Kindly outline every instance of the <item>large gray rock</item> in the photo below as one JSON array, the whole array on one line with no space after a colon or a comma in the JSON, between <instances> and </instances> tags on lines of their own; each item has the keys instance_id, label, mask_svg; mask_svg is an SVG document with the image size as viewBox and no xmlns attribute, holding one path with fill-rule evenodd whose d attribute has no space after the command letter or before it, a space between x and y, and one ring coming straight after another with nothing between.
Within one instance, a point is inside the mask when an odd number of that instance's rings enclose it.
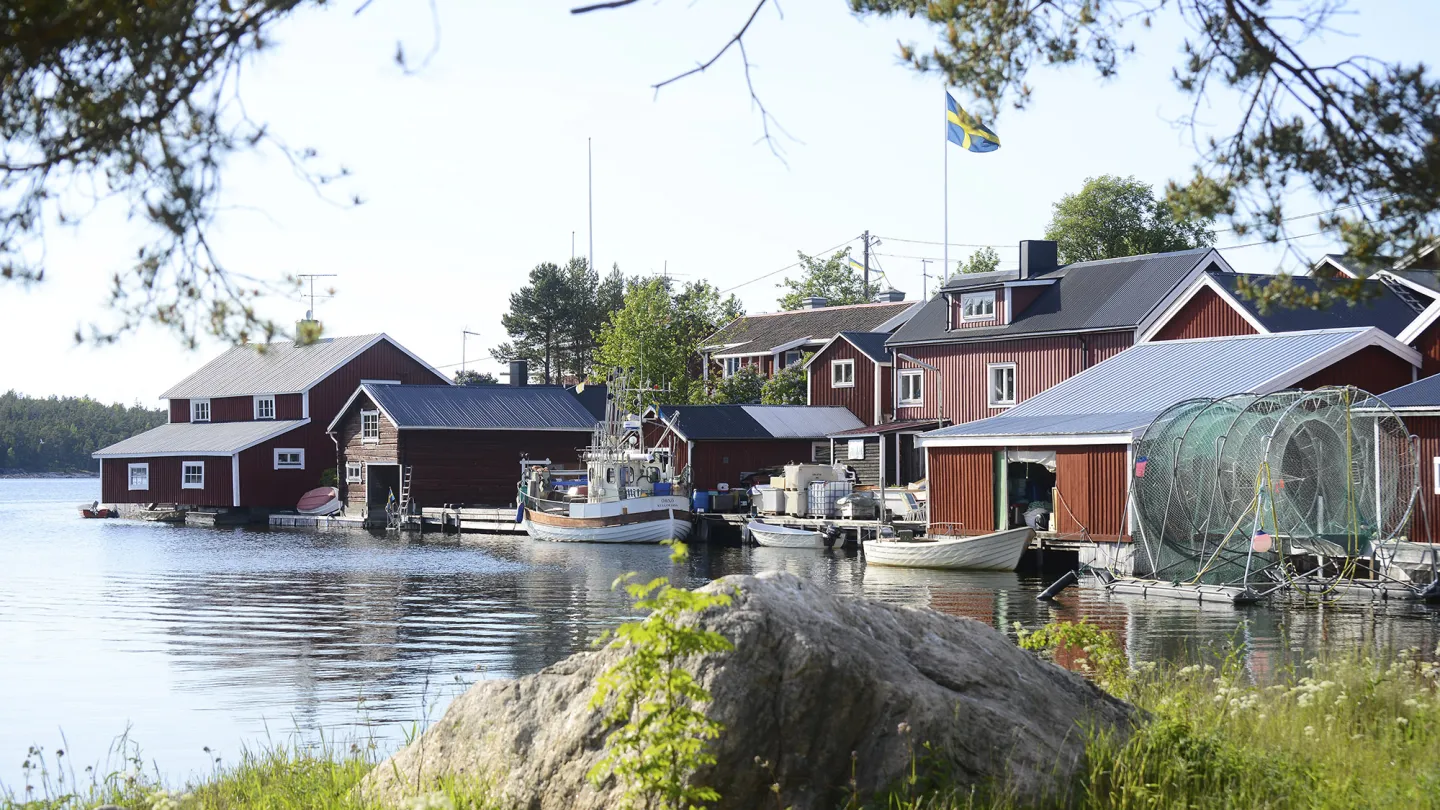
<instances>
[{"instance_id":1,"label":"large gray rock","mask_svg":"<svg viewBox=\"0 0 1440 810\"><path fill-rule=\"evenodd\" d=\"M1089 730L1128 731L1135 710L1075 675L1019 649L998 632L978 622L856 598L837 597L786 573L725 577L704 589L740 589L731 607L710 610L698 620L732 640L735 650L696 662L692 669L715 697L708 713L726 727L711 747L719 762L696 777L722 794L721 808L792 806L797 809L838 807L853 788L867 796L894 786L908 773L914 756L958 786L1003 783L1021 799L1036 799L1067 787L1081 763ZM364 789L385 800L429 790L438 776L491 779L515 806L529 810L599 810L616 806L619 787L612 782L597 790L584 777L599 756L606 732L598 713L587 706L598 675L624 653L609 649L577 654L533 675L514 680L479 682L455 700L437 724L367 777ZM770 786L781 787L778 806Z\"/></svg>"}]
</instances>

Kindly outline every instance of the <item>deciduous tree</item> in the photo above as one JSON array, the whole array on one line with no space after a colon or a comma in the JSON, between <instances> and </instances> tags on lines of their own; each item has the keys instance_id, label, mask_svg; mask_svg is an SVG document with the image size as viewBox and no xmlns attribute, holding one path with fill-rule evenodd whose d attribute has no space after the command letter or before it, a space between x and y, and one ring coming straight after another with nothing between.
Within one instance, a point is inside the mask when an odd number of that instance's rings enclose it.
<instances>
[{"instance_id":1,"label":"deciduous tree","mask_svg":"<svg viewBox=\"0 0 1440 810\"><path fill-rule=\"evenodd\" d=\"M778 286L786 291L777 302L784 311L800 308L803 299L816 296L826 298L829 305L846 305L866 302L862 275L849 265L850 250L846 248L825 259L809 256L797 251L802 274L798 279L785 278Z\"/></svg>"},{"instance_id":2,"label":"deciduous tree","mask_svg":"<svg viewBox=\"0 0 1440 810\"><path fill-rule=\"evenodd\" d=\"M1152 187L1134 178L1105 175L1087 179L1080 192L1065 195L1054 204L1052 217L1044 237L1057 243L1060 262L1065 263L1089 261L1210 246L1215 242L1210 219L1180 219L1168 201L1156 196Z\"/></svg>"},{"instance_id":3,"label":"deciduous tree","mask_svg":"<svg viewBox=\"0 0 1440 810\"><path fill-rule=\"evenodd\" d=\"M770 405L805 405L807 398L807 375L804 366L811 356L808 352L801 361L781 369L765 381L761 391L760 403Z\"/></svg>"},{"instance_id":4,"label":"deciduous tree","mask_svg":"<svg viewBox=\"0 0 1440 810\"><path fill-rule=\"evenodd\" d=\"M1000 262L998 252L992 247L986 246L976 250L967 260L957 263L956 271L961 274L970 274L990 272L998 269Z\"/></svg>"},{"instance_id":5,"label":"deciduous tree","mask_svg":"<svg viewBox=\"0 0 1440 810\"><path fill-rule=\"evenodd\" d=\"M466 385L494 385L498 384L498 378L494 374L487 372L479 372L472 369L466 369L455 372L454 380L457 384Z\"/></svg>"}]
</instances>

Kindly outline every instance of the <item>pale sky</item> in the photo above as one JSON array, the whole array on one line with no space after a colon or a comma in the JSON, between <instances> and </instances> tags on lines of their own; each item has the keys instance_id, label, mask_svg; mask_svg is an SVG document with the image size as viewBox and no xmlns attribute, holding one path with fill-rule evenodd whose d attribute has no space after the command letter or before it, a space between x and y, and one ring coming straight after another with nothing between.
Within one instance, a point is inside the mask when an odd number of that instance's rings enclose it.
<instances>
[{"instance_id":1,"label":"pale sky","mask_svg":"<svg viewBox=\"0 0 1440 810\"><path fill-rule=\"evenodd\" d=\"M378 0L356 17L353 3L299 15L278 29L278 43L247 70L242 87L247 110L293 145L312 145L355 172L343 189L368 200L360 209L342 209L315 196L278 155L232 161L226 178L229 205L215 240L231 268L259 277L334 272L337 296L316 306L329 335L385 332L447 373L461 362L463 328L483 335L469 340L471 366L498 372L487 350L506 339L499 317L533 265L561 261L587 253L586 138L594 141L594 258L602 270L617 262L627 275L661 272L731 288L795 262L795 250L816 253L857 239L866 228L882 239L877 262L912 300L921 295L921 257L941 258L942 233L943 82L898 64L896 39L933 43L931 30L916 21L857 20L840 0L792 1L763 10L747 38L758 93L795 141L783 141L785 163L760 144L737 53L654 96L649 86L710 56L741 23L751 4L668 0L576 17L555 0L467 3L439 0L440 51L419 75L405 75L392 60L397 38L415 60L430 47L433 27L426 2ZM950 147L950 242L996 245L1013 267L1019 239L1041 237L1054 201L1099 174L1133 175L1156 186L1188 175L1195 155L1187 133L1173 124L1189 107L1170 82L1182 32L1167 13L1152 32L1134 29L1139 51L1108 84L1083 68L1034 71L1032 104L992 122L1003 148L981 156ZM149 326L109 347L73 346L75 326L105 318L106 278L127 266L146 233L118 204L105 204L76 229L50 231L47 280L31 289L0 285L0 388L156 405L159 393L225 347L212 341L191 353L166 331ZM1392 1L1364 2L1327 44L1343 55L1362 53L1410 62L1433 56L1440 6ZM1236 269L1262 273L1297 264L1276 247L1260 246L1223 251ZM750 312L774 311L780 274L735 289ZM1238 99L1221 91L1201 117L1220 128L1236 115ZM305 303L272 299L262 311L285 322L302 316ZM1335 247L1323 237L1295 242L1314 257ZM1294 214L1323 208L1300 193ZM951 247L952 265L971 248ZM1316 230L1303 220L1293 233Z\"/></svg>"}]
</instances>

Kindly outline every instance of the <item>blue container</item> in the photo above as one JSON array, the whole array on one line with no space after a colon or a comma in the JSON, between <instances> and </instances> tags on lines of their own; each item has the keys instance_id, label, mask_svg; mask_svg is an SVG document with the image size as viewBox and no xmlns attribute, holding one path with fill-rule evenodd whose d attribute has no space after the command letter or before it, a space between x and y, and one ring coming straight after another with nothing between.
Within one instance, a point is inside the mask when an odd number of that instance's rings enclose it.
<instances>
[{"instance_id":1,"label":"blue container","mask_svg":"<svg viewBox=\"0 0 1440 810\"><path fill-rule=\"evenodd\" d=\"M653 487L653 494L657 496L667 496L671 495L673 491L672 486L672 482L656 482Z\"/></svg>"},{"instance_id":2,"label":"blue container","mask_svg":"<svg viewBox=\"0 0 1440 810\"><path fill-rule=\"evenodd\" d=\"M694 507L696 512L703 512L708 510L710 501L710 495L708 491L702 490L697 490L694 494Z\"/></svg>"}]
</instances>

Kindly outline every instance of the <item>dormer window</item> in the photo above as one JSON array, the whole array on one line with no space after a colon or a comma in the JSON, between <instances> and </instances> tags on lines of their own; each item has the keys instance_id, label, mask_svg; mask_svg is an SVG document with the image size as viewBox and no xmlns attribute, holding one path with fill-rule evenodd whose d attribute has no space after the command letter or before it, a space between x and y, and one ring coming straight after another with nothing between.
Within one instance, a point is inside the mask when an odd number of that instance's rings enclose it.
<instances>
[{"instance_id":1,"label":"dormer window","mask_svg":"<svg viewBox=\"0 0 1440 810\"><path fill-rule=\"evenodd\" d=\"M257 395L254 399L254 418L257 420L271 420L275 419L275 395Z\"/></svg>"},{"instance_id":2,"label":"dormer window","mask_svg":"<svg viewBox=\"0 0 1440 810\"><path fill-rule=\"evenodd\" d=\"M210 399L191 399L191 422L209 422L211 419Z\"/></svg>"},{"instance_id":3,"label":"dormer window","mask_svg":"<svg viewBox=\"0 0 1440 810\"><path fill-rule=\"evenodd\" d=\"M961 298L961 317L964 322L994 320L996 315L996 294L994 290L990 291L963 294Z\"/></svg>"}]
</instances>

